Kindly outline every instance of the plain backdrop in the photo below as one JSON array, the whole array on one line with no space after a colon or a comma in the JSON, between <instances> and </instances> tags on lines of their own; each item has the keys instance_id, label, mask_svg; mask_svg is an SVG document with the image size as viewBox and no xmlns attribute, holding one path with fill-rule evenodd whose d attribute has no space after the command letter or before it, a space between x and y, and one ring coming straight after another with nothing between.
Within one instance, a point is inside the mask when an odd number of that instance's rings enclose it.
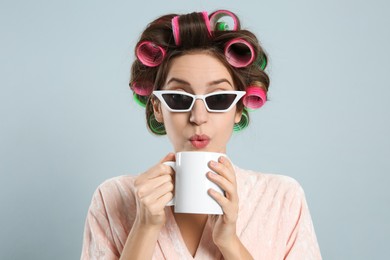
<instances>
[{"instance_id":1,"label":"plain backdrop","mask_svg":"<svg viewBox=\"0 0 390 260\"><path fill-rule=\"evenodd\" d=\"M269 101L263 108L251 113L252 122L247 130L233 135L227 152L235 164L243 168L291 176L300 182L305 192L324 259L385 259L389 254L390 232L390 177L390 102L389 65L390 57L389 2L384 0L364 1L360 0L234 1L172 1L72 1L7 1L1 0L0 8L0 259L46 259L67 260L80 258L85 217L94 191L104 180L119 175L140 173L153 165L172 149L166 137L154 137L145 129L144 110L133 101L128 85L130 65L134 58L133 49L140 33L151 20L163 14L226 9L236 12L241 19L243 27L256 33L269 56L268 72L271 78Z\"/></svg>"}]
</instances>

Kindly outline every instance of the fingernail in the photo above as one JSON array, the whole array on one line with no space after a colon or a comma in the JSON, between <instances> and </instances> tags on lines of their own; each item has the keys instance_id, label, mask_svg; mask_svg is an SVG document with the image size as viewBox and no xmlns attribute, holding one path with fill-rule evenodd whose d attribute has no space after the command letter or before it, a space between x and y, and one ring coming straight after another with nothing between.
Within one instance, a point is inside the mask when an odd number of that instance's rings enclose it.
<instances>
[{"instance_id":1,"label":"fingernail","mask_svg":"<svg viewBox=\"0 0 390 260\"><path fill-rule=\"evenodd\" d=\"M210 165L214 167L217 166L217 162L213 161L210 161Z\"/></svg>"},{"instance_id":2,"label":"fingernail","mask_svg":"<svg viewBox=\"0 0 390 260\"><path fill-rule=\"evenodd\" d=\"M214 178L215 173L211 171L208 172L208 177L210 178Z\"/></svg>"}]
</instances>

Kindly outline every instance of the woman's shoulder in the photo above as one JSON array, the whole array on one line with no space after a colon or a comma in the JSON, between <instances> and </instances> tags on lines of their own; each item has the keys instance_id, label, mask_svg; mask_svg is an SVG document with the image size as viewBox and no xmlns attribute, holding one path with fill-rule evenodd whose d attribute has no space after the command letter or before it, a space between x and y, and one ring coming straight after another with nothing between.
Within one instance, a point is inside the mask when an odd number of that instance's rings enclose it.
<instances>
[{"instance_id":1,"label":"woman's shoulder","mask_svg":"<svg viewBox=\"0 0 390 260\"><path fill-rule=\"evenodd\" d=\"M98 189L104 189L102 190L117 188L132 188L134 185L134 181L137 176L135 175L120 175L118 176L112 177L105 180L98 186Z\"/></svg>"},{"instance_id":2,"label":"woman's shoulder","mask_svg":"<svg viewBox=\"0 0 390 260\"><path fill-rule=\"evenodd\" d=\"M259 171L249 170L240 168L235 165L235 169L237 177L237 182L239 187L244 190L259 191L258 194L263 193L272 193L285 194L289 193L293 194L299 193L303 193L303 190L300 184L295 178L285 175L274 173L267 173Z\"/></svg>"},{"instance_id":3,"label":"woman's shoulder","mask_svg":"<svg viewBox=\"0 0 390 260\"><path fill-rule=\"evenodd\" d=\"M238 178L243 179L247 181L254 181L258 183L274 184L275 185L277 184L289 186L300 186L299 182L295 179L294 178L289 176L276 173L270 173L266 172L243 169L237 166L234 166Z\"/></svg>"},{"instance_id":4,"label":"woman's shoulder","mask_svg":"<svg viewBox=\"0 0 390 260\"><path fill-rule=\"evenodd\" d=\"M94 200L98 200L104 202L107 206L111 202L115 202L115 204L118 204L118 201L129 203L129 201L133 200L134 196L134 181L137 176L131 175L119 175L121 176L116 176L105 180L97 187L94 193L93 198Z\"/></svg>"}]
</instances>

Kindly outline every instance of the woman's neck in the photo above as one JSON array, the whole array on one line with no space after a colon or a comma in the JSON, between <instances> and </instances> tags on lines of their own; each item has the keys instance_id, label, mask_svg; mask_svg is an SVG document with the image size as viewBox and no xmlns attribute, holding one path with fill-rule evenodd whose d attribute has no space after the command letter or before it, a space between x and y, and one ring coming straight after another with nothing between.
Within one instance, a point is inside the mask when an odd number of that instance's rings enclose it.
<instances>
[{"instance_id":1,"label":"woman's neck","mask_svg":"<svg viewBox=\"0 0 390 260\"><path fill-rule=\"evenodd\" d=\"M208 218L208 215L204 214L192 214L174 213L174 217L179 228L183 239L186 245L188 250L193 257L195 256L196 252L202 236L204 228Z\"/></svg>"}]
</instances>

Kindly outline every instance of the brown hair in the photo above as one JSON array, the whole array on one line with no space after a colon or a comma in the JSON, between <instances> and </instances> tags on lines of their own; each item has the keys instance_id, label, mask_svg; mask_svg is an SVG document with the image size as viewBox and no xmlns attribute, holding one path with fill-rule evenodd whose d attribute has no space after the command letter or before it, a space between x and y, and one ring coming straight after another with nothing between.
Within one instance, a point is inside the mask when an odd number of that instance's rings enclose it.
<instances>
[{"instance_id":1,"label":"brown hair","mask_svg":"<svg viewBox=\"0 0 390 260\"><path fill-rule=\"evenodd\" d=\"M255 35L249 31L241 29L239 20L237 17L237 30L231 31L219 31L212 28L210 33L204 17L204 13L193 12L188 14L178 16L178 21L179 27L178 32L180 36L180 44L176 46L172 25L172 20L177 14L170 14L162 16L151 22L142 33L136 46L135 53L139 45L144 42L150 42L160 47L165 50L165 55L161 63L157 66L147 66L142 63L137 56L131 67L131 73L130 86L134 93L135 97L145 103L146 109L146 117L148 129L153 133L157 133L150 126L150 119L153 115L153 108L150 99L152 90L161 89L166 79L172 59L187 54L199 52L203 52L211 55L224 64L232 76L236 89L245 91L248 86L258 86L262 88L267 92L269 87L270 81L268 76L264 69L267 63L259 64L259 60L267 62L267 56ZM258 59L247 66L238 68L231 65L227 60L224 51L226 43L234 39L242 39L249 43L253 48L254 54ZM154 87L148 91L148 95L140 95L134 92L135 83L139 86L150 87ZM242 110L244 106L241 100L237 105L237 108ZM246 119L249 120L248 114Z\"/></svg>"}]
</instances>

